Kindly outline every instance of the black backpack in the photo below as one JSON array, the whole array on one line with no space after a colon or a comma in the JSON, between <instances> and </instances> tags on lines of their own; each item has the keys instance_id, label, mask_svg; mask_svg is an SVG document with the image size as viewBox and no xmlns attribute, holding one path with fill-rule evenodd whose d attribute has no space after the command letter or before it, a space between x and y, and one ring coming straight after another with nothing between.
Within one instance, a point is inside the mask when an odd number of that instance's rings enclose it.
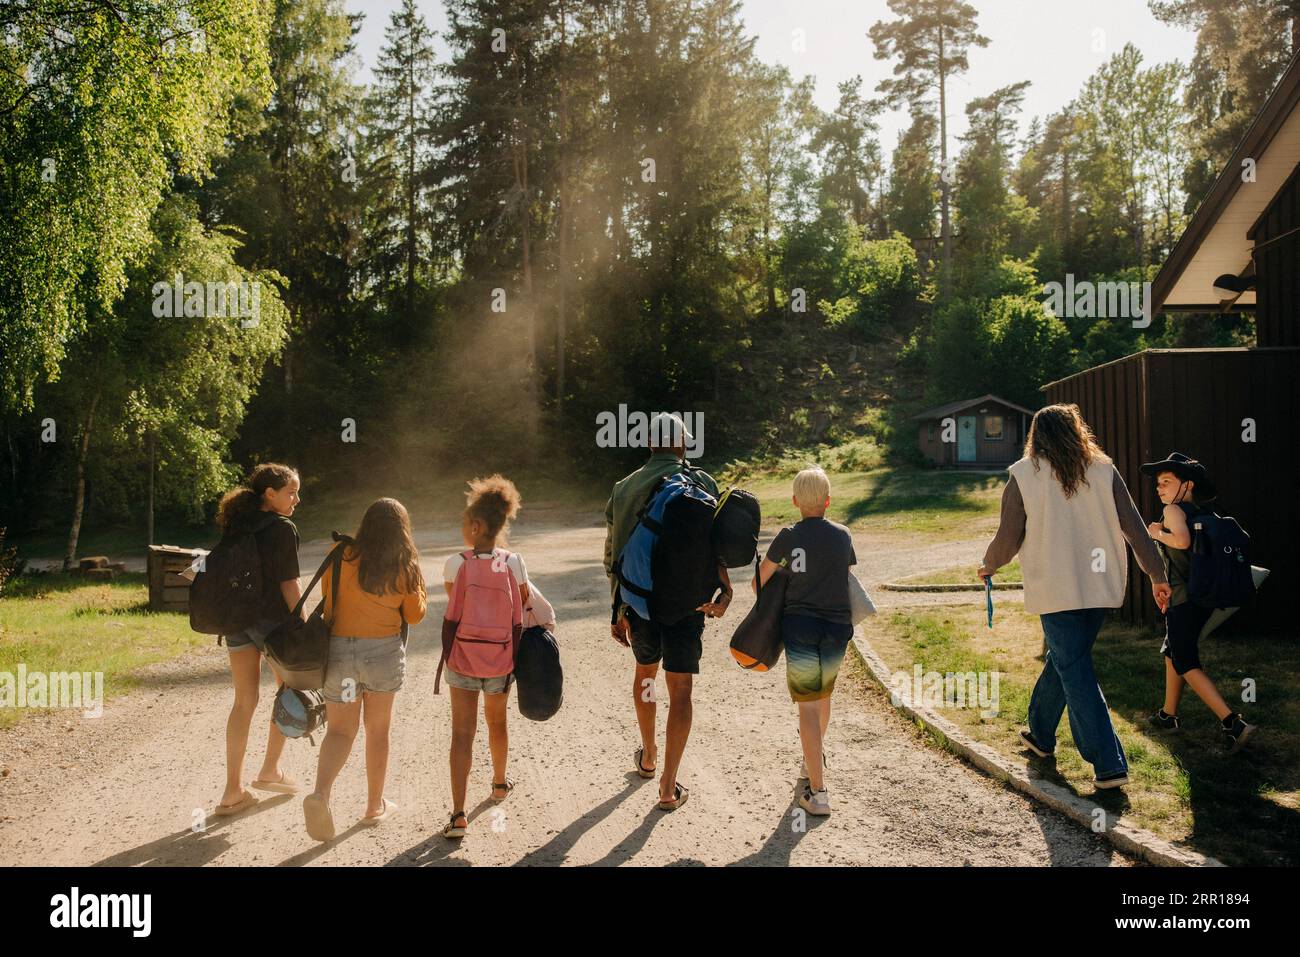
<instances>
[{"instance_id":1,"label":"black backpack","mask_svg":"<svg viewBox=\"0 0 1300 957\"><path fill-rule=\"evenodd\" d=\"M214 548L198 562L199 568L189 589L189 617L192 630L201 633L221 636L236 634L258 622L263 601L263 578L261 557L256 535L277 519L274 515L266 515L241 531L226 534Z\"/></svg>"},{"instance_id":2,"label":"black backpack","mask_svg":"<svg viewBox=\"0 0 1300 957\"><path fill-rule=\"evenodd\" d=\"M533 626L522 631L516 654L513 674L518 690L517 698L520 713L530 720L545 721L560 709L563 697L563 674L557 641L550 631L541 626Z\"/></svg>"},{"instance_id":3,"label":"black backpack","mask_svg":"<svg viewBox=\"0 0 1300 957\"><path fill-rule=\"evenodd\" d=\"M674 625L695 612L699 605L711 600L720 584L711 532L718 500L693 473L698 471L685 464L680 471L661 479L651 490L638 517L638 522L616 561L614 570L621 587L615 598L613 611L616 616L620 597L641 617L665 625Z\"/></svg>"},{"instance_id":4,"label":"black backpack","mask_svg":"<svg viewBox=\"0 0 1300 957\"><path fill-rule=\"evenodd\" d=\"M1250 537L1233 518L1205 510L1189 519L1192 535L1189 578L1187 584L1189 599L1202 606L1212 608L1238 608L1248 603L1255 593L1249 554Z\"/></svg>"},{"instance_id":5,"label":"black backpack","mask_svg":"<svg viewBox=\"0 0 1300 957\"><path fill-rule=\"evenodd\" d=\"M350 537L334 532L335 545L325 558L294 608L265 638L263 651L268 662L279 679L290 688L302 691L315 691L323 688L329 657L331 623L324 618L325 600L324 596L304 622L300 611L327 568L332 567L330 607L337 616L340 571L345 548L354 543Z\"/></svg>"},{"instance_id":6,"label":"black backpack","mask_svg":"<svg viewBox=\"0 0 1300 957\"><path fill-rule=\"evenodd\" d=\"M757 498L748 491L734 487L727 490L719 500L711 531L711 538L715 555L729 568L745 567L755 561L761 518L761 509Z\"/></svg>"}]
</instances>

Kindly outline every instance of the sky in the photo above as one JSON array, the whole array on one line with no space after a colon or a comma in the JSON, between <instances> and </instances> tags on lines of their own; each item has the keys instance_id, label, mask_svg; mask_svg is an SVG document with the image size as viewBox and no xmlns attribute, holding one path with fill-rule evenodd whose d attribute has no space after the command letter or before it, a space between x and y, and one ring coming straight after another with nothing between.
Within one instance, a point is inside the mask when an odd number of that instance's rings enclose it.
<instances>
[{"instance_id":1,"label":"sky","mask_svg":"<svg viewBox=\"0 0 1300 957\"><path fill-rule=\"evenodd\" d=\"M1077 95L1087 77L1129 41L1139 49L1148 65L1178 59L1188 63L1194 51L1194 32L1158 22L1142 0L971 0L978 12L979 31L991 41L987 48L971 50L969 71L955 80L949 91L950 146L966 128L964 106L970 100L1026 78L1033 81L1025 96L1022 130L1031 117L1055 113ZM749 34L756 37L755 54L761 61L786 65L795 77L815 75L817 105L829 111L837 104L839 83L856 75L863 76L865 94L871 95L879 81L892 75L892 63L875 59L867 30L877 21L895 19L884 0L742 0L742 16ZM348 11L366 15L357 40L361 78L367 80L383 43L385 26L400 0L346 0ZM905 109L880 116L880 140L887 154L908 122ZM418 5L432 30L440 32L447 26L442 0L419 0ZM447 60L447 48L440 38L436 46L439 60Z\"/></svg>"}]
</instances>

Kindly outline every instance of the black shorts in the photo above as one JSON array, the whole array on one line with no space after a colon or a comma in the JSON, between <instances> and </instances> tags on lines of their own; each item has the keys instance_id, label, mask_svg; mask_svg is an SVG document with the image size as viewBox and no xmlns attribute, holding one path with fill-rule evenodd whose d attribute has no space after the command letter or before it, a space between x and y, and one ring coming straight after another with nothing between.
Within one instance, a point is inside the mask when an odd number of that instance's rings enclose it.
<instances>
[{"instance_id":1,"label":"black shorts","mask_svg":"<svg viewBox=\"0 0 1300 957\"><path fill-rule=\"evenodd\" d=\"M1177 605L1170 605L1166 616L1167 630L1165 640L1161 648L1162 654L1171 659L1175 672L1181 676L1188 671L1201 668L1198 647L1198 641L1200 633L1213 610L1190 601Z\"/></svg>"},{"instance_id":2,"label":"black shorts","mask_svg":"<svg viewBox=\"0 0 1300 957\"><path fill-rule=\"evenodd\" d=\"M662 625L640 617L629 607L626 614L631 630L631 646L637 663L643 665L658 664L661 660L664 671L676 673L698 674L702 650L702 635L706 616L701 612L692 614L674 625Z\"/></svg>"}]
</instances>

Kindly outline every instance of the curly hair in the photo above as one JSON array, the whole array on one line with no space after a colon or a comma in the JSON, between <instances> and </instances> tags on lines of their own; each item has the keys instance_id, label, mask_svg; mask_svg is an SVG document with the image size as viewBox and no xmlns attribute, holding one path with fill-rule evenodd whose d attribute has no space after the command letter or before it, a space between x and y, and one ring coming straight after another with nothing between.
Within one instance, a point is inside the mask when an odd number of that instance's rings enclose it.
<instances>
[{"instance_id":1,"label":"curly hair","mask_svg":"<svg viewBox=\"0 0 1300 957\"><path fill-rule=\"evenodd\" d=\"M1058 404L1042 408L1035 413L1028 432L1023 454L1033 461L1035 470L1039 469L1039 460L1046 460L1068 499L1074 495L1080 484L1087 485L1086 470L1094 461L1111 462L1097 443L1091 429L1084 420L1077 404Z\"/></svg>"},{"instance_id":2,"label":"curly hair","mask_svg":"<svg viewBox=\"0 0 1300 957\"><path fill-rule=\"evenodd\" d=\"M521 497L513 482L499 474L494 474L485 478L475 478L468 483L469 489L466 493L467 503L465 513L468 517L483 522L489 537L498 538L507 530L509 521L515 518L521 506Z\"/></svg>"}]
</instances>

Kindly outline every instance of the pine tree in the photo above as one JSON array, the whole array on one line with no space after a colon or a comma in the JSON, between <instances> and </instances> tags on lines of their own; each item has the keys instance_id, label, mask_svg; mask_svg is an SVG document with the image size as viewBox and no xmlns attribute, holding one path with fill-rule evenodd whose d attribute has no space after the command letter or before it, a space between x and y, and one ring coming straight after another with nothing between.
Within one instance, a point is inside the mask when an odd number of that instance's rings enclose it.
<instances>
[{"instance_id":1,"label":"pine tree","mask_svg":"<svg viewBox=\"0 0 1300 957\"><path fill-rule=\"evenodd\" d=\"M875 46L874 57L881 60L898 59L893 71L896 78L883 81L878 85L892 107L908 102L914 109L935 110L939 126L941 255L943 287L950 288L952 260L950 204L954 171L949 167L947 141L948 84L950 79L968 69L968 54L971 46L986 47L990 40L977 32L977 10L961 0L888 0L889 7L899 19L890 22L880 21L871 27L869 35Z\"/></svg>"}]
</instances>

